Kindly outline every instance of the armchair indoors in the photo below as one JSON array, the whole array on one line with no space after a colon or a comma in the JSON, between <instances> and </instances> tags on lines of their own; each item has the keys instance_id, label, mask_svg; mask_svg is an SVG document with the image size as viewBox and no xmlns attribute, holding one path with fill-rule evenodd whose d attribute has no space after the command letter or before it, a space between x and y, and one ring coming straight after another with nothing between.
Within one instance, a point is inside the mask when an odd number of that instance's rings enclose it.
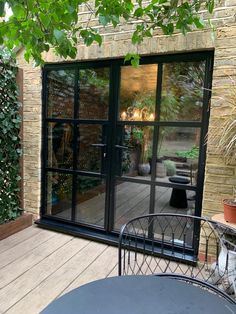
<instances>
[{"instance_id":1,"label":"armchair indoors","mask_svg":"<svg viewBox=\"0 0 236 314\"><path fill-rule=\"evenodd\" d=\"M170 276L180 280L194 283L235 303L236 281L236 230L220 223L200 217L177 214L168 214L162 213L143 216L132 219L122 227L119 240L119 275L147 275L152 274L160 276Z\"/></svg>"}]
</instances>

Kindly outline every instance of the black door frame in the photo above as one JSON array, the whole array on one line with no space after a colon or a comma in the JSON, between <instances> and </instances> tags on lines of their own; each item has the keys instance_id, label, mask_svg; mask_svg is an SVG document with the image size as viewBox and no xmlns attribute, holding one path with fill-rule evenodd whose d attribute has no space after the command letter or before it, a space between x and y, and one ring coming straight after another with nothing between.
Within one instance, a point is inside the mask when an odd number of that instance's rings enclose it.
<instances>
[{"instance_id":1,"label":"black door frame","mask_svg":"<svg viewBox=\"0 0 236 314\"><path fill-rule=\"evenodd\" d=\"M118 115L120 72L120 66L124 65L123 59L113 59L113 60L66 63L46 64L43 69L43 86L42 101L43 105L42 116L42 164L41 209L40 211L41 217L37 222L40 226L69 233L87 238L92 238L106 243L117 244L118 233L112 230L114 221L115 185L114 181L116 180L115 169L111 161L115 159L116 130L117 124L128 124L117 120ZM109 116L108 121L100 120L80 120L84 123L113 125L110 136L109 143L107 152L110 157L108 161L108 169L110 170L106 175L106 195L105 218L105 231L101 228L62 219L62 218L53 217L45 214L46 190L46 171L56 171L60 173L74 173L73 170L54 169L46 168L47 148L46 140L47 138L47 122L68 122L68 119L62 119L47 118L47 110L46 106L47 100L47 72L51 70L66 69L76 69L76 75L75 84L78 78L79 69L95 68L105 67L110 66L110 83ZM163 56L156 56L142 57L140 63L145 64L158 63L158 74L157 99L156 108L160 108L159 104L161 100L161 89L162 63L196 61L206 60L203 102L202 122L171 122L159 121L158 126L153 129L157 130L161 126L172 126L201 127L199 166L197 188L193 187L187 189L196 191L198 195L196 202L196 215L201 216L204 175L206 154L205 135L207 134L209 117L210 111L208 106L211 93L211 87L214 51L207 51L191 53L178 54ZM138 182L150 185L150 213L153 207L155 188L157 186L173 187L178 186L171 183L156 183L153 179L150 181L141 180ZM75 107L75 111L73 119L69 119L69 123L77 124L78 122L75 115L78 108L78 88L75 86L74 101ZM75 202L76 186L74 181L73 183L72 220L75 216ZM120 181L137 182L137 179L122 177ZM140 122L139 125L156 125L156 122ZM152 164L154 170L155 168L155 152L158 150L153 147L154 154ZM74 148L76 144L76 134L74 134ZM153 142L157 147L157 142ZM76 153L76 149L74 149L74 155ZM79 170L75 172L79 175Z\"/></svg>"}]
</instances>

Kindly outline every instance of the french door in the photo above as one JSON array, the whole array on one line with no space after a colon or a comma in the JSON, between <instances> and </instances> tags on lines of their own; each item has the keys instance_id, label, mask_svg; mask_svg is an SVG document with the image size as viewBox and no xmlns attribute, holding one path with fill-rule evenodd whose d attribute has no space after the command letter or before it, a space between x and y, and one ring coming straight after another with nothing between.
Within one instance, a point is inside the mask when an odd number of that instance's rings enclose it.
<instances>
[{"instance_id":1,"label":"french door","mask_svg":"<svg viewBox=\"0 0 236 314\"><path fill-rule=\"evenodd\" d=\"M44 69L43 90L43 127L42 204L41 221L56 222L67 228L70 224L75 229L95 231L98 238L99 232L108 236L117 233L122 225L133 217L150 213L163 212L201 214L201 210L205 156L204 138L207 132L208 118L208 105L210 94L212 53L198 53L161 57L149 57L143 59L141 65L137 68L124 64L122 60L112 60L102 62L46 65Z\"/></svg>"}]
</instances>

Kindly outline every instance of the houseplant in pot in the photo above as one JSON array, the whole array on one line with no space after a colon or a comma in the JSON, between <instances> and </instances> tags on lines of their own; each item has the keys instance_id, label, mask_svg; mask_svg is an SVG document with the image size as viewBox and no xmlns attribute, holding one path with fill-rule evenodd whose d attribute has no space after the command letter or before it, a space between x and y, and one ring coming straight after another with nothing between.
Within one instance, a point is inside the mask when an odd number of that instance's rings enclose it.
<instances>
[{"instance_id":1,"label":"houseplant in pot","mask_svg":"<svg viewBox=\"0 0 236 314\"><path fill-rule=\"evenodd\" d=\"M223 200L224 210L224 217L225 221L236 224L236 189L234 186L234 198L232 199L225 199Z\"/></svg>"},{"instance_id":2,"label":"houseplant in pot","mask_svg":"<svg viewBox=\"0 0 236 314\"><path fill-rule=\"evenodd\" d=\"M144 149L146 148L142 147L143 149L141 153L141 157L140 162L138 166L138 171L139 175L146 176L150 173L150 165L149 160L150 158L149 149Z\"/></svg>"},{"instance_id":3,"label":"houseplant in pot","mask_svg":"<svg viewBox=\"0 0 236 314\"><path fill-rule=\"evenodd\" d=\"M137 155L136 160L138 164L138 174L142 176L147 176L150 172L150 166L149 159L151 155L150 138L150 132L149 127L136 126L132 128L132 132L131 141L130 140L131 147L134 147Z\"/></svg>"}]
</instances>

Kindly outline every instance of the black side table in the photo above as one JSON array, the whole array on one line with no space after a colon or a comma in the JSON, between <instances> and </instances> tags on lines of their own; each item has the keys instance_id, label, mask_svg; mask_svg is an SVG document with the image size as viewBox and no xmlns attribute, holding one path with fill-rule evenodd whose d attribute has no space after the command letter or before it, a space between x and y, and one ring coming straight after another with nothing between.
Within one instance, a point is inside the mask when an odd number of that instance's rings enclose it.
<instances>
[{"instance_id":1,"label":"black side table","mask_svg":"<svg viewBox=\"0 0 236 314\"><path fill-rule=\"evenodd\" d=\"M173 188L170 200L169 205L176 208L180 208L184 209L188 207L187 199L186 190L183 189ZM169 181L173 183L184 184L189 184L190 182L191 181L187 178L181 177L176 177L174 176L169 178Z\"/></svg>"}]
</instances>

